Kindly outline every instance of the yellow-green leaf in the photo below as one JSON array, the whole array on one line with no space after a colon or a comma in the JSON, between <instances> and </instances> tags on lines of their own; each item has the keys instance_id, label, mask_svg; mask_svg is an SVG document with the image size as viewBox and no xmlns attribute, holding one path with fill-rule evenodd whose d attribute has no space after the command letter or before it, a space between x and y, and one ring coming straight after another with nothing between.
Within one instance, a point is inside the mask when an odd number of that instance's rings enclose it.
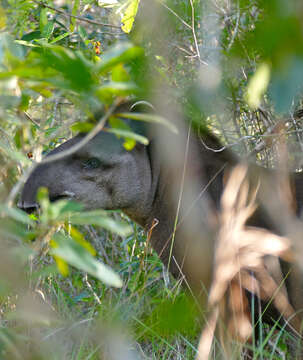
<instances>
[{"instance_id":1,"label":"yellow-green leaf","mask_svg":"<svg viewBox=\"0 0 303 360\"><path fill-rule=\"evenodd\" d=\"M75 16L77 15L78 9L80 4L80 0L74 0L74 3L72 11L72 15ZM75 28L76 20L74 17L71 17L70 22L70 32L73 32Z\"/></svg>"},{"instance_id":2,"label":"yellow-green leaf","mask_svg":"<svg viewBox=\"0 0 303 360\"><path fill-rule=\"evenodd\" d=\"M55 255L53 255L54 258L56 262L57 266L58 269L62 276L67 277L69 273L69 268L67 262L60 257Z\"/></svg>"},{"instance_id":3,"label":"yellow-green leaf","mask_svg":"<svg viewBox=\"0 0 303 360\"><path fill-rule=\"evenodd\" d=\"M122 19L122 27L121 25L122 30L126 33L130 33L131 29L132 29L135 17L137 13L140 0L130 0L127 7L126 8L124 15Z\"/></svg>"},{"instance_id":4,"label":"yellow-green leaf","mask_svg":"<svg viewBox=\"0 0 303 360\"><path fill-rule=\"evenodd\" d=\"M6 26L6 17L4 9L1 6L0 9L0 29L4 29Z\"/></svg>"},{"instance_id":5,"label":"yellow-green leaf","mask_svg":"<svg viewBox=\"0 0 303 360\"><path fill-rule=\"evenodd\" d=\"M248 104L252 109L256 109L260 105L261 99L267 89L270 79L270 71L271 73L270 65L267 63L263 63L258 66L258 67L255 73L251 78L248 85L247 90L245 94L245 98Z\"/></svg>"},{"instance_id":6,"label":"yellow-green leaf","mask_svg":"<svg viewBox=\"0 0 303 360\"><path fill-rule=\"evenodd\" d=\"M48 10L47 8L43 8L40 13L40 32L42 33L44 28L48 22L47 14Z\"/></svg>"},{"instance_id":7,"label":"yellow-green leaf","mask_svg":"<svg viewBox=\"0 0 303 360\"><path fill-rule=\"evenodd\" d=\"M58 257L65 261L70 265L75 267L80 270L84 271L102 281L106 284L111 286L118 287L122 287L122 280L111 268L97 260L85 249L77 242L72 239L71 237L56 233L53 238L55 245L56 246L52 246L51 255Z\"/></svg>"},{"instance_id":8,"label":"yellow-green leaf","mask_svg":"<svg viewBox=\"0 0 303 360\"><path fill-rule=\"evenodd\" d=\"M71 237L76 241L84 248L93 256L96 256L96 251L92 245L87 241L85 239L83 234L70 224L65 224L65 227L68 231Z\"/></svg>"}]
</instances>

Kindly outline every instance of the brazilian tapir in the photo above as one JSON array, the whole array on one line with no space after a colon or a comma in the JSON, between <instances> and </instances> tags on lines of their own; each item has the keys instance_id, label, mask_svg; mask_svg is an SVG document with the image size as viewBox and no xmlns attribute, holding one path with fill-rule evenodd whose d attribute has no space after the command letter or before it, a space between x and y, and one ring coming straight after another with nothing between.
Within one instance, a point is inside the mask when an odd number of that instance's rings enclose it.
<instances>
[{"instance_id":1,"label":"brazilian tapir","mask_svg":"<svg viewBox=\"0 0 303 360\"><path fill-rule=\"evenodd\" d=\"M184 282L197 293L206 291L211 281L214 245L214 238L217 228L217 213L223 188L224 171L238 162L237 158L227 149L218 152L211 150L221 148L219 141L207 132L197 135L190 131L185 131L178 135L167 133L167 143L161 146L157 141L157 137L151 136L148 147L138 143L130 152L123 147L123 141L111 133L102 131L77 151L56 161L38 165L25 183L18 206L27 211L36 207L36 195L39 187L47 187L52 201L62 198L71 198L84 204L87 209L120 209L132 219L144 227L147 231L153 226L151 234L151 244L165 264L174 275L184 277ZM279 223L284 221L283 209L280 210L280 219L276 222L271 222L260 207L252 221L253 225L271 228L277 227L276 231L280 232ZM296 201L299 213L302 206L303 184L301 176L294 175L295 193ZM80 134L52 150L48 156L60 153L78 143L86 135ZM174 151L172 146L173 142L182 150L175 156L176 160L165 161L167 153ZM255 167L252 173L269 175L266 169ZM296 296L302 299L302 289Z\"/></svg>"}]
</instances>

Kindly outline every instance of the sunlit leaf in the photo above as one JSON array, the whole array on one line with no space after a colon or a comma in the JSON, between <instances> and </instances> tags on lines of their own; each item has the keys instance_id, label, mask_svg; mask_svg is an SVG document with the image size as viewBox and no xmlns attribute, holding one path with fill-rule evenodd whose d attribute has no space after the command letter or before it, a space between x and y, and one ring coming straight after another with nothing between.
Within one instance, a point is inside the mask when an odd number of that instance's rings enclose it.
<instances>
[{"instance_id":1,"label":"sunlit leaf","mask_svg":"<svg viewBox=\"0 0 303 360\"><path fill-rule=\"evenodd\" d=\"M76 241L84 248L93 256L96 256L96 251L92 245L87 241L85 239L84 235L77 229L70 224L66 224L65 227L71 237Z\"/></svg>"},{"instance_id":2,"label":"sunlit leaf","mask_svg":"<svg viewBox=\"0 0 303 360\"><path fill-rule=\"evenodd\" d=\"M101 7L107 8L111 8L115 6L120 5L118 1L119 0L98 0L98 5Z\"/></svg>"},{"instance_id":3,"label":"sunlit leaf","mask_svg":"<svg viewBox=\"0 0 303 360\"><path fill-rule=\"evenodd\" d=\"M59 256L53 255L54 258L56 262L57 267L62 276L68 276L69 274L69 270L67 262L64 260Z\"/></svg>"},{"instance_id":4,"label":"sunlit leaf","mask_svg":"<svg viewBox=\"0 0 303 360\"><path fill-rule=\"evenodd\" d=\"M0 29L4 29L6 25L6 15L4 10L1 6L0 9Z\"/></svg>"},{"instance_id":5,"label":"sunlit leaf","mask_svg":"<svg viewBox=\"0 0 303 360\"><path fill-rule=\"evenodd\" d=\"M128 112L124 112L126 113L119 113L115 115L126 119L130 119L155 123L161 124L165 126L170 130L175 133L178 133L178 130L174 124L173 124L163 117L157 115L142 113Z\"/></svg>"},{"instance_id":6,"label":"sunlit leaf","mask_svg":"<svg viewBox=\"0 0 303 360\"><path fill-rule=\"evenodd\" d=\"M75 267L80 270L84 271L102 281L106 284L111 286L118 287L122 287L122 282L119 276L112 270L107 266L98 261L87 251L81 245L70 238L59 233L54 235L53 241L57 244L52 248L51 253L56 256L58 256L64 260L69 264Z\"/></svg>"},{"instance_id":7,"label":"sunlit leaf","mask_svg":"<svg viewBox=\"0 0 303 360\"><path fill-rule=\"evenodd\" d=\"M254 109L258 108L260 104L263 95L267 89L269 83L270 77L270 72L271 72L269 64L265 63L261 63L263 64L259 65L255 73L251 78L248 85L246 95L246 99L250 107Z\"/></svg>"},{"instance_id":8,"label":"sunlit leaf","mask_svg":"<svg viewBox=\"0 0 303 360\"><path fill-rule=\"evenodd\" d=\"M66 33L60 35L56 37L51 41L50 40L50 44L53 44L65 38L70 35L72 34L70 32L66 32Z\"/></svg>"},{"instance_id":9,"label":"sunlit leaf","mask_svg":"<svg viewBox=\"0 0 303 360\"><path fill-rule=\"evenodd\" d=\"M135 83L129 82L110 82L98 88L95 92L98 97L101 101L104 100L108 99L109 97L120 96L125 96L133 94L137 92L138 92L138 88Z\"/></svg>"},{"instance_id":10,"label":"sunlit leaf","mask_svg":"<svg viewBox=\"0 0 303 360\"><path fill-rule=\"evenodd\" d=\"M77 16L78 11L80 4L80 0L74 0L73 3L72 13L73 17L70 18L70 31L73 32L74 32L75 27L76 23L76 18L73 16Z\"/></svg>"},{"instance_id":11,"label":"sunlit leaf","mask_svg":"<svg viewBox=\"0 0 303 360\"><path fill-rule=\"evenodd\" d=\"M122 30L126 33L129 33L131 30L132 29L136 14L137 14L138 8L140 1L141 0L129 0L128 5L125 10L124 15L121 21L122 21L122 27L121 25Z\"/></svg>"},{"instance_id":12,"label":"sunlit leaf","mask_svg":"<svg viewBox=\"0 0 303 360\"><path fill-rule=\"evenodd\" d=\"M102 227L108 230L116 233L121 236L129 236L132 232L132 228L124 223L115 220L109 217L105 211L101 210L93 210L95 211L90 211L75 213L71 213L68 218L68 220L71 224L78 225L97 225Z\"/></svg>"},{"instance_id":13,"label":"sunlit leaf","mask_svg":"<svg viewBox=\"0 0 303 360\"><path fill-rule=\"evenodd\" d=\"M106 132L112 133L120 137L120 136L125 138L128 139L132 139L141 143L145 145L147 145L149 144L149 140L145 137L141 135L135 133L131 131L123 130L125 129L111 128L106 128Z\"/></svg>"}]
</instances>

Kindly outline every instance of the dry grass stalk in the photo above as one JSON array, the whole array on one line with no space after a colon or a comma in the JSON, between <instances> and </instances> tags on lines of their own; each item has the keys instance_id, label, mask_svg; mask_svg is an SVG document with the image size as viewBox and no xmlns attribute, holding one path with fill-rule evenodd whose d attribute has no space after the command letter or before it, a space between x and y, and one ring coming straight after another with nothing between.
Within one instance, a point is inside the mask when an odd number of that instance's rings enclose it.
<instances>
[{"instance_id":1,"label":"dry grass stalk","mask_svg":"<svg viewBox=\"0 0 303 360\"><path fill-rule=\"evenodd\" d=\"M291 248L291 244L288 238L276 235L267 230L245 225L246 221L254 212L256 208L256 198L259 185L251 190L247 175L247 166L239 165L231 173L221 200L220 227L217 240L214 265L214 275L209 297L209 303L210 313L207 324L202 332L198 349L197 360L205 360L209 358L216 328L220 318L220 324L226 327L219 326L219 335L224 349L228 343L228 338L236 339L243 343L251 337L253 331L249 303L245 293L245 289L257 296L262 300L268 301L272 300L276 308L296 332L300 332L300 322L295 316L295 311L289 302L286 290L283 284L276 281L266 265L265 257L268 255L290 261L294 260ZM275 273L281 273L279 261L275 261Z\"/></svg>"}]
</instances>

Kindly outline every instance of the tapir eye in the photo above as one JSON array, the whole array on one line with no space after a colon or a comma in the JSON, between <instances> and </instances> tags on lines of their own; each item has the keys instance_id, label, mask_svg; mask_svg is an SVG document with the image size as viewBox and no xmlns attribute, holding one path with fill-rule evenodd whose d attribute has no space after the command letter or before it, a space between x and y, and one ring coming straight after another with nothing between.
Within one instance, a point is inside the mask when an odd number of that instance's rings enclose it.
<instances>
[{"instance_id":1,"label":"tapir eye","mask_svg":"<svg viewBox=\"0 0 303 360\"><path fill-rule=\"evenodd\" d=\"M84 169L95 169L101 166L101 161L97 158L91 158L89 159L82 163L84 164L83 165Z\"/></svg>"}]
</instances>

